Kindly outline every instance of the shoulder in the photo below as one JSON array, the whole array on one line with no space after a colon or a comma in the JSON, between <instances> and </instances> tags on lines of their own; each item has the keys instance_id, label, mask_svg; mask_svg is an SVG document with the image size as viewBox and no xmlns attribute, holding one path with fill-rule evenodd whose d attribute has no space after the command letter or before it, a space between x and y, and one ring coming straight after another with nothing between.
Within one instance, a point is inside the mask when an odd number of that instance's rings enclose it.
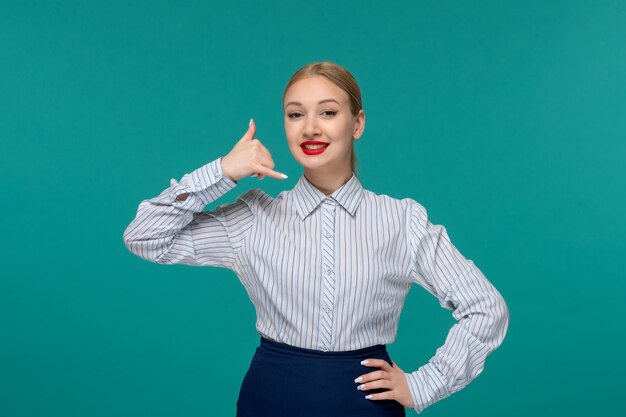
<instances>
[{"instance_id":1,"label":"shoulder","mask_svg":"<svg viewBox=\"0 0 626 417\"><path fill-rule=\"evenodd\" d=\"M388 214L391 210L398 216L402 218L408 229L419 229L428 224L428 212L424 205L415 199L408 197L398 198L385 194L378 194L370 190L364 189L363 198L367 205L384 211Z\"/></svg>"},{"instance_id":2,"label":"shoulder","mask_svg":"<svg viewBox=\"0 0 626 417\"><path fill-rule=\"evenodd\" d=\"M423 206L415 200L407 197L403 198L398 198L385 194L380 194L368 189L363 189L363 198L367 204L378 206L391 206L408 213L415 210L423 209Z\"/></svg>"}]
</instances>

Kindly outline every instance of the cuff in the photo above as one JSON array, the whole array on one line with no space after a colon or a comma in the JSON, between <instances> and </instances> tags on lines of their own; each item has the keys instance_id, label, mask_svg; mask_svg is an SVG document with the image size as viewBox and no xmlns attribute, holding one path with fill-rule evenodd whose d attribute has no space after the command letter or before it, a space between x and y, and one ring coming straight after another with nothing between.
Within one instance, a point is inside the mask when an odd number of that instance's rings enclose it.
<instances>
[{"instance_id":1,"label":"cuff","mask_svg":"<svg viewBox=\"0 0 626 417\"><path fill-rule=\"evenodd\" d=\"M189 173L184 175L181 180L173 189L172 194L174 198L178 195L186 193L192 193L187 200L191 199L195 200L195 196L204 206L215 200L236 186L236 182L222 172L222 156Z\"/></svg>"},{"instance_id":2,"label":"cuff","mask_svg":"<svg viewBox=\"0 0 626 417\"><path fill-rule=\"evenodd\" d=\"M416 371L411 373L405 373L409 386L410 391L415 405L414 410L419 414L426 408L436 402L449 396L450 394L445 384L443 375L436 369L432 363L428 363L420 368Z\"/></svg>"}]
</instances>

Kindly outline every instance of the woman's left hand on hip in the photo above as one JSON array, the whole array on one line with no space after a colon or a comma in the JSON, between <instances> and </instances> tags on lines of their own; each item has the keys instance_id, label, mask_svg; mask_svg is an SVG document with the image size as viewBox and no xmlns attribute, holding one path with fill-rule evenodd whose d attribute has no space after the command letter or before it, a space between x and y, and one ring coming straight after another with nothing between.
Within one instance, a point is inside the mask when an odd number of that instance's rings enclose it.
<instances>
[{"instance_id":1,"label":"woman's left hand on hip","mask_svg":"<svg viewBox=\"0 0 626 417\"><path fill-rule=\"evenodd\" d=\"M379 370L364 374L354 381L359 384L357 389L364 391L380 388L386 389L387 391L369 394L365 397L370 400L380 400L391 399L396 401L406 407L414 408L414 404L405 373L395 362L391 361L393 366L386 361L381 359L368 359L360 364L366 366L380 368Z\"/></svg>"}]
</instances>

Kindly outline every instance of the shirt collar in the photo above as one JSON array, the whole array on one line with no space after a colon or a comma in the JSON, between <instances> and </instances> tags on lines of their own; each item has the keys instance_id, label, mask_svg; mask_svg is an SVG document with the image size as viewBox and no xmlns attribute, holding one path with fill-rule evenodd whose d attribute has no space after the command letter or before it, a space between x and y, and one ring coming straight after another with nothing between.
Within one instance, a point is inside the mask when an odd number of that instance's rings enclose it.
<instances>
[{"instance_id":1,"label":"shirt collar","mask_svg":"<svg viewBox=\"0 0 626 417\"><path fill-rule=\"evenodd\" d=\"M363 187L353 171L352 177L329 196L327 196L319 190L302 174L299 180L296 184L293 189L295 200L296 209L301 219L306 218L325 198L333 198L346 210L353 216L363 196Z\"/></svg>"}]
</instances>

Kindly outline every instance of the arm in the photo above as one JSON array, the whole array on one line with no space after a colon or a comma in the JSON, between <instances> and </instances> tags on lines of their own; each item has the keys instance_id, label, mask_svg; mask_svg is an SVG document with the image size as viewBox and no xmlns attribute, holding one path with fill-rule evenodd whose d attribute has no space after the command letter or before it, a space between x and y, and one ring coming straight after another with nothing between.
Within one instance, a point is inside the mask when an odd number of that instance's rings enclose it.
<instances>
[{"instance_id":1,"label":"arm","mask_svg":"<svg viewBox=\"0 0 626 417\"><path fill-rule=\"evenodd\" d=\"M123 232L124 245L134 254L148 261L164 264L204 265L231 268L235 259L237 248L241 246L246 230L252 223L252 213L242 196L235 203L220 206L214 211L202 211L204 206L214 201L236 186L237 182L223 173L221 157L189 173L184 175L178 183L175 179L170 179L170 186L155 197L143 201L139 204L136 216Z\"/></svg>"},{"instance_id":2,"label":"arm","mask_svg":"<svg viewBox=\"0 0 626 417\"><path fill-rule=\"evenodd\" d=\"M411 211L410 241L412 246L414 267L410 274L415 282L437 297L442 307L453 311L452 315L457 322L451 328L444 344L427 363L412 373L405 373L415 406L414 410L419 413L432 404L464 388L483 371L486 357L502 343L509 325L509 311L504 299L471 260L466 259L452 244L444 227L429 222L426 209L414 201Z\"/></svg>"},{"instance_id":3,"label":"arm","mask_svg":"<svg viewBox=\"0 0 626 417\"><path fill-rule=\"evenodd\" d=\"M260 179L268 176L279 179L286 179L286 175L273 170L274 163L270 153L255 136L256 124L250 119L248 130L225 157L217 159L190 173L183 176L180 182L171 179L169 188L163 190L159 196L141 201L135 219L128 225L123 235L125 245L133 254L152 262L167 264L209 265L234 269L237 253L242 246L253 221L252 205L258 194L256 188L239 197L235 203L219 206L213 211L201 211L205 205L214 201L234 187L239 179L254 173Z\"/></svg>"}]
</instances>

